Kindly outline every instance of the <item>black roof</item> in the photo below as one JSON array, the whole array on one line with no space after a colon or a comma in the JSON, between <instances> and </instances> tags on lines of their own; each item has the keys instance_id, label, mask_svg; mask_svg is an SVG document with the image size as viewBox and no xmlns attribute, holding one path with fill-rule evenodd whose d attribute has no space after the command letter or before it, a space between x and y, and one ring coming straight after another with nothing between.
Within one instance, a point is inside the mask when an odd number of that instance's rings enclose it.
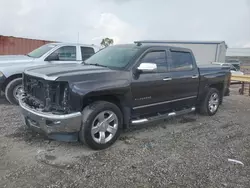
<instances>
[{"instance_id":1,"label":"black roof","mask_svg":"<svg viewBox=\"0 0 250 188\"><path fill-rule=\"evenodd\" d=\"M225 43L225 41L187 41L183 40L185 41L171 40L143 40L139 41L135 41L135 43L156 43L161 44L159 43L178 44L218 44Z\"/></svg>"},{"instance_id":2,"label":"black roof","mask_svg":"<svg viewBox=\"0 0 250 188\"><path fill-rule=\"evenodd\" d=\"M164 46L165 47L169 48L170 50L174 50L178 51L178 50L190 52L191 50L188 48L180 47L172 46L168 44L164 45L160 44L162 45L157 44L159 45L155 44L143 44L143 43L139 45L137 44L139 43L136 43L132 44L118 44L113 46L120 47L136 48L147 50L145 49L148 49L153 47L157 48L158 46L159 48Z\"/></svg>"}]
</instances>

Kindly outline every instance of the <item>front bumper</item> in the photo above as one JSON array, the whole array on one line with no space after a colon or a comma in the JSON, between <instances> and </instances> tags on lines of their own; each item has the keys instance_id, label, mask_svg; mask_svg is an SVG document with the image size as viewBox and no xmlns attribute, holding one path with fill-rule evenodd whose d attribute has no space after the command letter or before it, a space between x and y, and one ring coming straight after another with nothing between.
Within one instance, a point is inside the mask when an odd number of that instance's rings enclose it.
<instances>
[{"instance_id":1,"label":"front bumper","mask_svg":"<svg viewBox=\"0 0 250 188\"><path fill-rule=\"evenodd\" d=\"M25 123L27 126L29 128L36 132L42 133L52 139L64 141L77 141L78 139L78 132L80 131L81 127L82 117L80 112L73 113L64 115L54 115L56 114L42 112L31 108L20 99L19 104L21 108L21 112L24 118Z\"/></svg>"}]
</instances>

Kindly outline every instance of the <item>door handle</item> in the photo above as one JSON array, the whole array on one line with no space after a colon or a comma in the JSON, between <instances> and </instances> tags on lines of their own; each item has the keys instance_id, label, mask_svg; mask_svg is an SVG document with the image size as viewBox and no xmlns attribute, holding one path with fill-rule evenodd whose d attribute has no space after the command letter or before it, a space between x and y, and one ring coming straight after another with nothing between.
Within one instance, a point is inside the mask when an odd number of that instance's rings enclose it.
<instances>
[{"instance_id":1,"label":"door handle","mask_svg":"<svg viewBox=\"0 0 250 188\"><path fill-rule=\"evenodd\" d=\"M173 79L169 77L162 79L165 81L171 81Z\"/></svg>"},{"instance_id":2,"label":"door handle","mask_svg":"<svg viewBox=\"0 0 250 188\"><path fill-rule=\"evenodd\" d=\"M193 74L192 79L198 78L200 76L196 75L194 75Z\"/></svg>"}]
</instances>

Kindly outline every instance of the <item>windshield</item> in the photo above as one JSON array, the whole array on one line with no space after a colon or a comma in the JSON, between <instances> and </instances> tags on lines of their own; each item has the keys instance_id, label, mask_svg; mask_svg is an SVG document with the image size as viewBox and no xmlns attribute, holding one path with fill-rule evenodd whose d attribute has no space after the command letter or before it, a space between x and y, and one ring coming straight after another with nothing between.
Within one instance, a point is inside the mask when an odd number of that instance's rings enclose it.
<instances>
[{"instance_id":1,"label":"windshield","mask_svg":"<svg viewBox=\"0 0 250 188\"><path fill-rule=\"evenodd\" d=\"M119 68L124 68L135 55L138 51L140 49L136 48L130 47L110 46L101 50L89 58L83 63L88 64L93 64L110 67Z\"/></svg>"},{"instance_id":2,"label":"windshield","mask_svg":"<svg viewBox=\"0 0 250 188\"><path fill-rule=\"evenodd\" d=\"M239 71L234 65L230 65L230 70Z\"/></svg>"},{"instance_id":3,"label":"windshield","mask_svg":"<svg viewBox=\"0 0 250 188\"><path fill-rule=\"evenodd\" d=\"M47 44L45 45L44 45L34 50L28 54L27 55L27 56L35 58L39 58L40 57L49 51L57 45Z\"/></svg>"}]
</instances>

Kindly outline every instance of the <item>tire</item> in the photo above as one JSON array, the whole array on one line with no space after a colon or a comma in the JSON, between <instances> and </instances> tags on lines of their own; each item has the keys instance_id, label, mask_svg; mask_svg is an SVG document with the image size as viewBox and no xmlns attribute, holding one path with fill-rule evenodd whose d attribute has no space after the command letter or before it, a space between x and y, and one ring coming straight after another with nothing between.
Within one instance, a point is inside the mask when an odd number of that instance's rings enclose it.
<instances>
[{"instance_id":1,"label":"tire","mask_svg":"<svg viewBox=\"0 0 250 188\"><path fill-rule=\"evenodd\" d=\"M220 104L221 98L220 93L217 89L213 88L210 88L207 93L202 103L201 104L200 109L200 113L204 115L211 116L215 115L218 110ZM214 96L217 96L217 103L216 105L216 100L212 100L215 99L216 97ZM210 103L212 106L212 107L209 105ZM214 102L214 105L211 104L213 104ZM213 99L211 99L212 97ZM217 104L217 108L216 106ZM211 100L211 103L210 102Z\"/></svg>"},{"instance_id":2,"label":"tire","mask_svg":"<svg viewBox=\"0 0 250 188\"><path fill-rule=\"evenodd\" d=\"M108 148L110 146L116 141L120 134L123 122L123 117L121 112L119 108L114 104L109 102L103 101L97 101L84 108L83 112L82 113L82 125L81 129L79 133L79 138L81 142L85 144L91 148L95 150L99 150ZM102 123L104 124L99 123L109 119L108 118L112 113L116 115L113 115L114 121L113 121L109 123L107 121L105 122L109 124ZM109 132L110 130L115 131L113 135ZM105 135L105 140L101 139L102 136L102 139ZM112 130L109 126L113 126ZM98 129L100 131L96 133L95 133ZM104 117L104 119L101 118ZM97 126L100 125L102 126Z\"/></svg>"},{"instance_id":3,"label":"tire","mask_svg":"<svg viewBox=\"0 0 250 188\"><path fill-rule=\"evenodd\" d=\"M19 87L22 87L22 78L17 78L13 80L7 84L5 91L5 96L8 101L12 104L17 105L19 104L18 100L14 95L14 91L17 87L21 86Z\"/></svg>"}]
</instances>

